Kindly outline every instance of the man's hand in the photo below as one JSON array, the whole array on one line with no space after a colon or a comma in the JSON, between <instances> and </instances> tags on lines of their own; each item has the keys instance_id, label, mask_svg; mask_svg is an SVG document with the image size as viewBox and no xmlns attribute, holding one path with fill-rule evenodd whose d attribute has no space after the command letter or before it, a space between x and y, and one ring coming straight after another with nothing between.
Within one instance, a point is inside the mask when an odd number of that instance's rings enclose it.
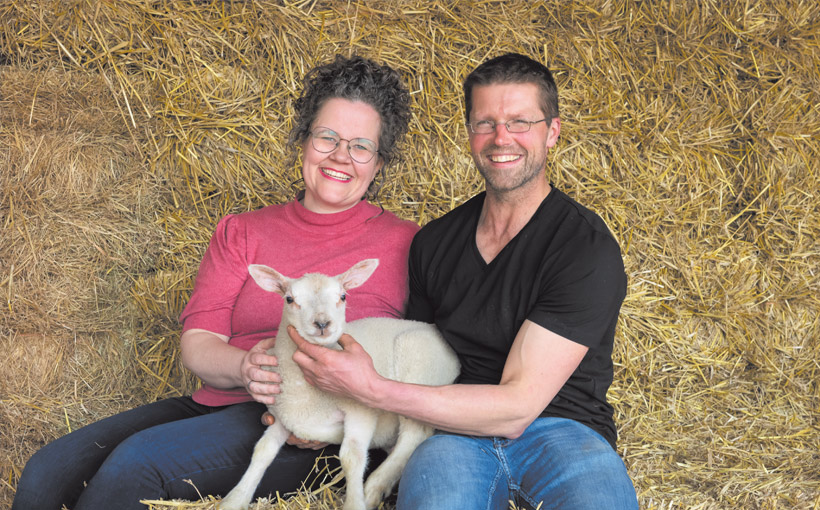
<instances>
[{"instance_id":1,"label":"man's hand","mask_svg":"<svg viewBox=\"0 0 820 510\"><path fill-rule=\"evenodd\" d=\"M320 450L330 444L325 442L303 440L291 434L286 442L291 445L304 449ZM267 411L262 416L261 420L264 425L269 426L275 424L275 417Z\"/></svg>"},{"instance_id":2,"label":"man's hand","mask_svg":"<svg viewBox=\"0 0 820 510\"><path fill-rule=\"evenodd\" d=\"M373 388L377 381L381 378L375 370L371 356L349 335L343 334L339 340L342 351L331 349L313 344L304 340L292 326L288 326L288 333L298 348L292 359L301 369L308 383L326 392L358 400L366 405L373 392Z\"/></svg>"},{"instance_id":3,"label":"man's hand","mask_svg":"<svg viewBox=\"0 0 820 510\"><path fill-rule=\"evenodd\" d=\"M278 361L275 356L269 355L265 352L275 344L275 338L269 338L261 341L246 352L241 364L240 371L244 387L255 401L266 404L274 403L276 394L280 393L279 385L281 378L279 374L262 368L264 366L278 366Z\"/></svg>"}]
</instances>

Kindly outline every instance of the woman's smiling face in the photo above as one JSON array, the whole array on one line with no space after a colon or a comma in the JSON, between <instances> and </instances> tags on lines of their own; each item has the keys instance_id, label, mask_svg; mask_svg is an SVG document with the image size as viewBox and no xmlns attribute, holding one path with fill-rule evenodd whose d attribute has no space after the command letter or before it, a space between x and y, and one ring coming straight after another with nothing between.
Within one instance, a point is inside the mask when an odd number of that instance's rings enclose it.
<instances>
[{"instance_id":1,"label":"woman's smiling face","mask_svg":"<svg viewBox=\"0 0 820 510\"><path fill-rule=\"evenodd\" d=\"M316 150L312 142L312 135L308 135L303 145L303 166L302 171L306 188L304 202L304 206L311 211L324 214L340 212L356 205L365 194L369 186L383 163L381 158L377 153L368 163L360 163L352 159L348 150L348 140L365 139L373 142L373 146L377 148L381 126L380 116L374 108L367 103L339 98L330 98L320 109L311 127L312 132L322 129L334 132L341 140L335 150L325 153Z\"/></svg>"}]
</instances>

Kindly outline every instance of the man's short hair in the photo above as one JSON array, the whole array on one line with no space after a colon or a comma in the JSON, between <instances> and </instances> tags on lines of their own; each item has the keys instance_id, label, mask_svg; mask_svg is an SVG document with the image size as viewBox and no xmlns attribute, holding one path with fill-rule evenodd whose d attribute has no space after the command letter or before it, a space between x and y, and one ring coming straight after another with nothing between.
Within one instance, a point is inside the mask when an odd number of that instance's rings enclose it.
<instances>
[{"instance_id":1,"label":"man's short hair","mask_svg":"<svg viewBox=\"0 0 820 510\"><path fill-rule=\"evenodd\" d=\"M470 123L470 116L472 105L472 94L474 86L515 83L532 83L538 86L540 93L540 106L548 122L559 115L557 88L551 72L546 66L526 56L515 53L509 53L489 60L476 67L466 78L463 84L466 122Z\"/></svg>"}]
</instances>

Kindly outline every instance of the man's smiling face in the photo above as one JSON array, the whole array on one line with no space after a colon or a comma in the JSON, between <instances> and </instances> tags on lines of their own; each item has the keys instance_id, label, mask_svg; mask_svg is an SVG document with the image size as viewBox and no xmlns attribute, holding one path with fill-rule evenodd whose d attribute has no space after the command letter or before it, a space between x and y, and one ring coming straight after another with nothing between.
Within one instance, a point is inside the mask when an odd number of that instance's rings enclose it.
<instances>
[{"instance_id":1,"label":"man's smiling face","mask_svg":"<svg viewBox=\"0 0 820 510\"><path fill-rule=\"evenodd\" d=\"M486 180L487 189L500 193L511 191L526 185L545 170L547 153L556 143L560 129L560 122L557 118L547 122L532 123L529 131L521 133L510 133L505 126L506 122L516 120L535 122L546 117L540 107L538 86L532 83L500 83L473 87L472 96L472 110L470 114L470 122L490 121L496 124L494 132L486 134L469 133L470 149L479 171Z\"/></svg>"}]
</instances>

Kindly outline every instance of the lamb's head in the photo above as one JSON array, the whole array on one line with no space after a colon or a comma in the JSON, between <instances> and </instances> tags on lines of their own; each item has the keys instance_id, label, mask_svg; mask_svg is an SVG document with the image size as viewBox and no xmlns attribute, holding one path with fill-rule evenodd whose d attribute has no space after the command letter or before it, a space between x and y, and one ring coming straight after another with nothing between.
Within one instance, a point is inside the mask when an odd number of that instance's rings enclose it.
<instances>
[{"instance_id":1,"label":"lamb's head","mask_svg":"<svg viewBox=\"0 0 820 510\"><path fill-rule=\"evenodd\" d=\"M349 290L360 286L372 275L379 263L378 259L367 259L358 263L342 274L332 277L317 273L308 273L297 279L292 279L284 276L268 266L253 264L248 267L249 272L258 285L265 290L281 295L285 301L283 309L283 322L286 320L295 327L301 336L310 342L321 345L330 345L337 342L342 333L345 322L346 294Z\"/></svg>"}]
</instances>

